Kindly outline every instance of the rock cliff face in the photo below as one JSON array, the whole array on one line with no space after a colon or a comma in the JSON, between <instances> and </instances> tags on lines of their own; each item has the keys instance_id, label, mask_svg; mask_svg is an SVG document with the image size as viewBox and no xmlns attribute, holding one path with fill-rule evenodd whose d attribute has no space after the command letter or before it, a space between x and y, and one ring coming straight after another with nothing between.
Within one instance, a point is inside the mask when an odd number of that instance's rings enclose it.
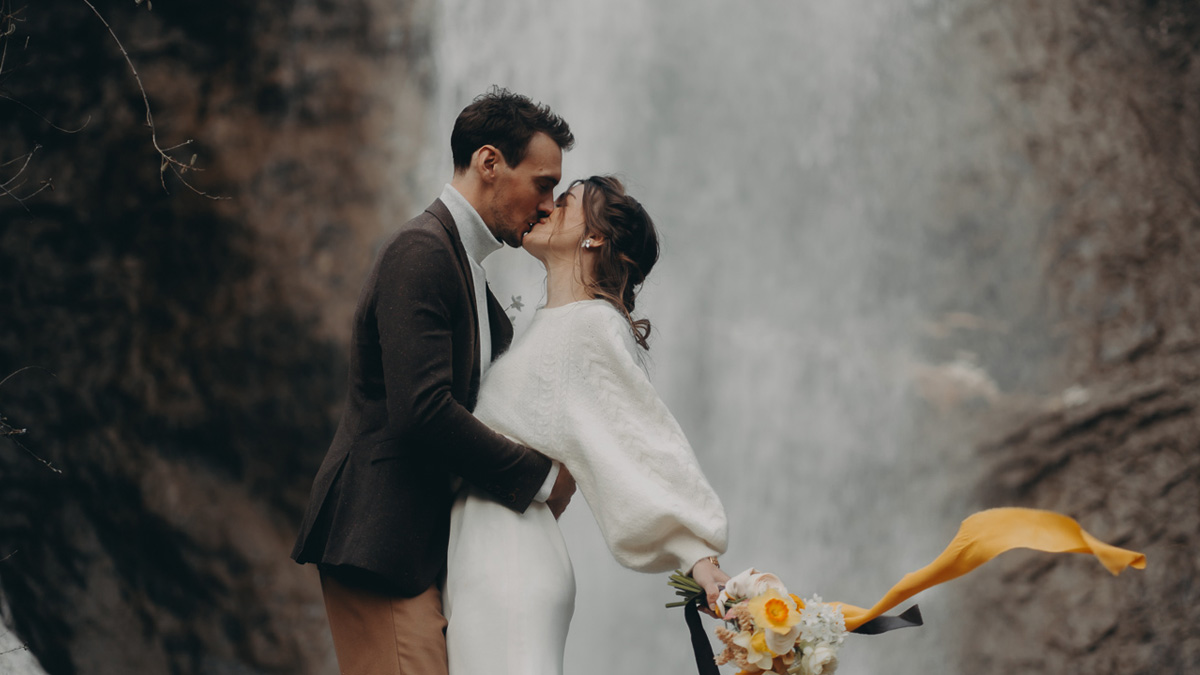
<instances>
[{"instance_id":1,"label":"rock cliff face","mask_svg":"<svg viewBox=\"0 0 1200 675\"><path fill-rule=\"evenodd\" d=\"M0 73L0 163L0 216L0 374L33 365L0 387L0 413L29 432L19 438L28 450L62 470L58 474L6 440L0 449L0 579L17 633L50 673L283 673L334 672L316 578L287 559L300 508L332 430L343 390L348 319L376 240L410 206L406 181L417 155L430 83L428 24L420 2L327 1L165 3L95 2L135 62L153 110L157 141L163 148L196 139L171 154L202 169L183 174L189 183L221 200L196 195L167 170L164 191L140 93L115 41L87 3L64 0L51 7L31 2L19 12ZM31 195L46 180L55 188Z\"/></svg>"},{"instance_id":2,"label":"rock cliff face","mask_svg":"<svg viewBox=\"0 0 1200 675\"><path fill-rule=\"evenodd\" d=\"M1064 345L1060 401L1052 407L1008 409L994 418L982 453L990 468L979 491L985 505L1018 504L1059 510L1074 515L1095 535L1148 554L1148 569L1110 580L1093 561L1068 557L1046 559L1015 553L995 563L1002 569L979 578L963 608L976 630L963 649L962 672L1123 673L1183 673L1200 671L1200 594L1194 581L1200 574L1200 561L1195 554L1200 523L1200 193L1200 13L1194 3L1109 0L1099 2L1019 3L997 10L983 47L1011 69L1007 91L999 93L1014 118L1021 151L1056 196L1057 206L1043 236L1044 279Z\"/></svg>"}]
</instances>

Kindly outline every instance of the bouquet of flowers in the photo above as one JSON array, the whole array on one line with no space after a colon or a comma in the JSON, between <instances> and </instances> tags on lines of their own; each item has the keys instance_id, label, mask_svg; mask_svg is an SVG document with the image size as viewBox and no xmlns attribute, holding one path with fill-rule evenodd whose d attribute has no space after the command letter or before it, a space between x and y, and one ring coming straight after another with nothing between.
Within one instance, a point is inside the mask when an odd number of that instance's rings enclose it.
<instances>
[{"instance_id":1,"label":"bouquet of flowers","mask_svg":"<svg viewBox=\"0 0 1200 675\"><path fill-rule=\"evenodd\" d=\"M717 602L718 609L726 624L715 631L726 649L715 658L717 666L733 662L748 675L768 672L793 675L832 675L838 666L837 654L847 632L844 618L839 605L822 602L820 595L804 600L789 592L778 576L751 568L729 579ZM677 572L669 582L685 600L667 606L683 606L704 594L695 581Z\"/></svg>"},{"instance_id":2,"label":"bouquet of flowers","mask_svg":"<svg viewBox=\"0 0 1200 675\"><path fill-rule=\"evenodd\" d=\"M668 582L684 600L666 606L684 606L700 673L716 673L716 666L733 663L743 669L741 675L756 675L769 672L781 675L831 675L838 666L837 654L848 633L874 635L905 627L923 625L919 608L915 605L896 617L883 614L923 590L966 574L1008 550L1023 548L1052 553L1081 553L1094 555L1113 576L1127 568L1144 569L1146 562L1144 554L1106 544L1085 531L1075 520L1058 512L1012 507L981 511L964 520L952 541L932 563L903 577L873 607L865 608L840 602L824 603L818 595L805 600L790 593L777 576L749 569L728 580L714 607L726 624L715 631L726 649L714 659L696 609L706 601L704 589L694 580L677 571Z\"/></svg>"}]
</instances>

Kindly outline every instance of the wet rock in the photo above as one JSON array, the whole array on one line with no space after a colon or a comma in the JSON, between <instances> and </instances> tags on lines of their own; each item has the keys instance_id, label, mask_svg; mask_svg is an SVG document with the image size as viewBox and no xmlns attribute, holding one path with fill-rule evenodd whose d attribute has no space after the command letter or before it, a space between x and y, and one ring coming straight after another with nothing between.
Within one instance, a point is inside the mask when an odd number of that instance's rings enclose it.
<instances>
[{"instance_id":1,"label":"wet rock","mask_svg":"<svg viewBox=\"0 0 1200 675\"><path fill-rule=\"evenodd\" d=\"M1022 127L1030 160L1060 202L1046 231L1044 281L1062 321L1064 383L1072 398L996 420L981 453L989 467L979 491L982 506L1023 505L1064 511L1101 539L1147 553L1148 568L1112 578L1090 559L1013 552L976 577L959 599L969 627L960 662L961 672L1124 673L1182 673L1200 670L1200 642L1193 628L1200 620L1200 594L1192 581L1200 572L1195 552L1200 531L1200 384L1195 337L1200 320L1200 172L1200 12L1193 3L1110 0L1102 2L1019 3L1003 11L1004 55L1015 66L1011 87L1030 126Z\"/></svg>"},{"instance_id":2,"label":"wet rock","mask_svg":"<svg viewBox=\"0 0 1200 675\"><path fill-rule=\"evenodd\" d=\"M85 3L28 6L7 45L2 91L20 103L0 100L0 162L35 152L29 162L0 167L10 193L0 194L0 375L34 365L0 387L0 413L29 433L20 438L29 452L0 439L0 579L15 634L49 673L315 673L335 670L316 577L288 559L299 511L333 430L343 390L348 319L376 242L410 205L405 180L417 156L401 151L420 137L429 87L429 38L420 3L290 1L264 5L234 0L202 3L97 3L134 62L153 108L154 135L163 149L194 139L170 154L193 168L161 171L140 93L115 41ZM47 180L55 187L33 194Z\"/></svg>"}]
</instances>

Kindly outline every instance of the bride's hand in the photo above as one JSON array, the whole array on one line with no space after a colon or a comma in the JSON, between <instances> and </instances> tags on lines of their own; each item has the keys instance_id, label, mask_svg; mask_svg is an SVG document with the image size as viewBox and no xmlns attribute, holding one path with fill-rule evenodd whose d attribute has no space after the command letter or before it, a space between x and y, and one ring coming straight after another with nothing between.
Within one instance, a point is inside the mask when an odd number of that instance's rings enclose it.
<instances>
[{"instance_id":1,"label":"bride's hand","mask_svg":"<svg viewBox=\"0 0 1200 675\"><path fill-rule=\"evenodd\" d=\"M707 559L702 559L693 566L691 573L692 578L702 586L706 593L707 605L702 611L716 618L721 618L715 608L718 597L725 583L730 577L719 568Z\"/></svg>"}]
</instances>

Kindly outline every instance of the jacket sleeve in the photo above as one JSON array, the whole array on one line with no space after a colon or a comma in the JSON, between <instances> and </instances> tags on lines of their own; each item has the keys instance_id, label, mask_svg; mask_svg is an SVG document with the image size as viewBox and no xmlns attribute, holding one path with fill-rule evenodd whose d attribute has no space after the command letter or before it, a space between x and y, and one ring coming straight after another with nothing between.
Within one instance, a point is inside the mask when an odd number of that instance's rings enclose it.
<instances>
[{"instance_id":1,"label":"jacket sleeve","mask_svg":"<svg viewBox=\"0 0 1200 675\"><path fill-rule=\"evenodd\" d=\"M521 513L527 508L542 485L550 469L550 459L489 429L453 397L453 335L456 316L471 309L463 304L456 258L440 236L417 227L396 238L381 254L376 289L375 312L387 398L389 425L400 432L400 444L437 449L436 457L447 469L491 494L499 502Z\"/></svg>"},{"instance_id":2,"label":"jacket sleeve","mask_svg":"<svg viewBox=\"0 0 1200 675\"><path fill-rule=\"evenodd\" d=\"M626 567L645 572L661 572L676 568L687 570L699 559L725 552L728 525L724 508L705 476L685 436L634 357L632 337L626 320L606 305L594 305L579 312L569 338L570 345L559 397L563 412L557 419L559 426L557 437L563 439L563 461L575 478L615 559Z\"/></svg>"}]
</instances>

